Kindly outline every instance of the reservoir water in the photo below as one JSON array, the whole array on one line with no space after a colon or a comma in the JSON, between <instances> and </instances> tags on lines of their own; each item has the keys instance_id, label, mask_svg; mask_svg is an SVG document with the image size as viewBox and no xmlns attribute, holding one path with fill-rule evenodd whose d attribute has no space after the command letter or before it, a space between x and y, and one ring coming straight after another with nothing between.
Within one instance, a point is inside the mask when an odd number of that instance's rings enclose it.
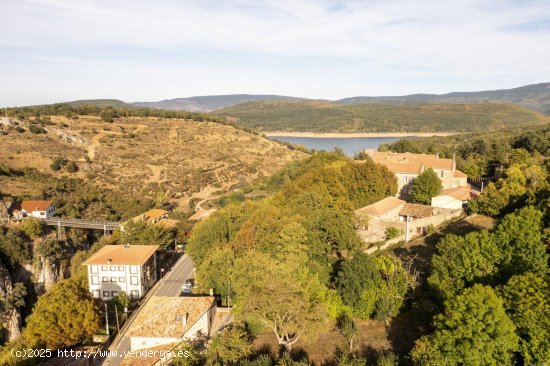
<instances>
[{"instance_id":1,"label":"reservoir water","mask_svg":"<svg viewBox=\"0 0 550 366\"><path fill-rule=\"evenodd\" d=\"M342 149L347 156L352 156L357 152L364 149L377 149L381 144L388 143L392 143L401 139L413 139L418 138L413 136L397 137L338 137L334 138L322 137L300 137L278 136L268 136L271 139L294 144L302 145L309 149L332 151L337 147Z\"/></svg>"}]
</instances>

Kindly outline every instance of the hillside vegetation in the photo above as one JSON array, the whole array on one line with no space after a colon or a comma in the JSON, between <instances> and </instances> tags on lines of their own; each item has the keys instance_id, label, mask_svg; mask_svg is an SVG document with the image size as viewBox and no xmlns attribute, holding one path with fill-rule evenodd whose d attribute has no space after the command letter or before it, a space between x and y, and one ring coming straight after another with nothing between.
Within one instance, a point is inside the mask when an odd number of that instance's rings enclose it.
<instances>
[{"instance_id":1,"label":"hillside vegetation","mask_svg":"<svg viewBox=\"0 0 550 366\"><path fill-rule=\"evenodd\" d=\"M271 100L298 100L302 98L274 95L262 95L240 94L232 94L230 95L220 95L198 96L186 98L179 98L164 100L156 102L136 102L131 104L137 107L143 107L170 110L183 110L195 112L210 112L214 110L231 106L244 102L250 101Z\"/></svg>"},{"instance_id":2,"label":"hillside vegetation","mask_svg":"<svg viewBox=\"0 0 550 366\"><path fill-rule=\"evenodd\" d=\"M283 131L336 132L431 132L454 131L459 132L480 131L549 123L550 117L515 105L502 103L446 104L411 105L381 104L340 104L329 102L299 101L263 101L259 102L248 102L218 111L218 115L244 126L264 131Z\"/></svg>"},{"instance_id":3,"label":"hillside vegetation","mask_svg":"<svg viewBox=\"0 0 550 366\"><path fill-rule=\"evenodd\" d=\"M492 176L497 173L494 168L507 163L513 158L514 149L522 149L531 154L546 156L550 155L550 124L545 125L529 128L517 128L486 132L471 133L442 137L419 138L412 141L403 139L391 144L380 146L379 150L390 150L398 152L406 152L438 154L442 157L451 158L455 155L457 159L457 167L468 174L472 178L478 178L484 176Z\"/></svg>"},{"instance_id":4,"label":"hillside vegetation","mask_svg":"<svg viewBox=\"0 0 550 366\"><path fill-rule=\"evenodd\" d=\"M417 94L402 96L372 97L353 97L340 100L337 102L344 103L363 103L367 102L374 103L453 103L492 102L505 102L517 104L533 110L545 113L550 115L550 83L541 83L510 89L495 90L471 92L454 92L440 95L434 94Z\"/></svg>"},{"instance_id":5,"label":"hillside vegetation","mask_svg":"<svg viewBox=\"0 0 550 366\"><path fill-rule=\"evenodd\" d=\"M24 171L31 169L59 178L80 178L96 187L122 192L129 197L148 198L160 203L173 201L183 204L194 196L207 197L212 193L231 190L257 178L271 175L290 161L306 155L278 143L227 125L213 122L200 122L178 118L120 117L109 123L96 116L80 116L76 119L58 116L27 117L20 121L20 126L0 129L0 164L5 170ZM2 193L11 195L44 196L43 191L46 187L47 179L25 179L25 174L0 174L0 185Z\"/></svg>"}]
</instances>

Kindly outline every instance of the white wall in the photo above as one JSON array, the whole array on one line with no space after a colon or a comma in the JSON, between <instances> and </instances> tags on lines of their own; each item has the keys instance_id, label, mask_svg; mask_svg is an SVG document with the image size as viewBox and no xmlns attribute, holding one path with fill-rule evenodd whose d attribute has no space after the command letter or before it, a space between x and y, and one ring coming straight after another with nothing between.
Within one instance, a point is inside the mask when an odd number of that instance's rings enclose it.
<instances>
[{"instance_id":1,"label":"white wall","mask_svg":"<svg viewBox=\"0 0 550 366\"><path fill-rule=\"evenodd\" d=\"M130 343L131 351L141 350L144 349L156 347L161 345L173 343L182 341L180 338L170 337L136 337L132 336L130 339Z\"/></svg>"},{"instance_id":2,"label":"white wall","mask_svg":"<svg viewBox=\"0 0 550 366\"><path fill-rule=\"evenodd\" d=\"M463 202L462 201L450 196L444 195L442 196L437 196L432 198L431 202L431 206L440 208L455 209L461 209L463 204Z\"/></svg>"},{"instance_id":3,"label":"white wall","mask_svg":"<svg viewBox=\"0 0 550 366\"><path fill-rule=\"evenodd\" d=\"M143 285L143 270L141 266L137 265L133 266L127 265L87 265L88 269L88 282L90 291L94 297L98 297L94 291L100 290L99 297L104 300L108 300L112 298L112 291L124 291L131 299L132 291L137 291L138 298L141 298L146 292L146 291ZM109 296L104 296L104 291L109 291ZM107 277L107 282L103 282L103 277ZM137 284L132 284L132 280L137 281ZM132 273L132 268L137 273ZM111 282L112 277L115 281ZM94 271L98 273L91 273Z\"/></svg>"},{"instance_id":4,"label":"white wall","mask_svg":"<svg viewBox=\"0 0 550 366\"><path fill-rule=\"evenodd\" d=\"M209 336L210 334L211 323L215 312L215 306L213 305L208 311L204 313L198 321L194 324L191 327L185 334L183 337L185 339L191 340L195 338L196 334L200 331L203 335Z\"/></svg>"}]
</instances>

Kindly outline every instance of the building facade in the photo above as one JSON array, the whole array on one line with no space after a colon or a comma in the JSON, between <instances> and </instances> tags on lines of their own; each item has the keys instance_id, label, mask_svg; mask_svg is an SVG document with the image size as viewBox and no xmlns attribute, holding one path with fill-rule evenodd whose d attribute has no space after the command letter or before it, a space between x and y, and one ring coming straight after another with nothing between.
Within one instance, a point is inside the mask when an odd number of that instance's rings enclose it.
<instances>
[{"instance_id":1,"label":"building facade","mask_svg":"<svg viewBox=\"0 0 550 366\"><path fill-rule=\"evenodd\" d=\"M149 289L155 284L158 278L157 273L157 266L155 253L158 248L158 245L106 245L86 261L82 264L87 266L87 269L89 290L94 297L109 300L116 296L121 292L125 292L130 299L136 300L144 296Z\"/></svg>"},{"instance_id":2,"label":"building facade","mask_svg":"<svg viewBox=\"0 0 550 366\"><path fill-rule=\"evenodd\" d=\"M441 158L437 155L423 154L385 152L369 151L368 152L374 162L384 165L397 176L398 194L406 197L414 179L428 168L432 169L440 179L444 189L457 187L468 186L467 179L467 175L456 169L456 163L455 159L445 159Z\"/></svg>"},{"instance_id":3,"label":"building facade","mask_svg":"<svg viewBox=\"0 0 550 366\"><path fill-rule=\"evenodd\" d=\"M31 217L44 219L49 218L55 215L55 207L52 203L52 201L46 200L26 200L21 202L20 208L13 211L14 218L18 218Z\"/></svg>"}]
</instances>

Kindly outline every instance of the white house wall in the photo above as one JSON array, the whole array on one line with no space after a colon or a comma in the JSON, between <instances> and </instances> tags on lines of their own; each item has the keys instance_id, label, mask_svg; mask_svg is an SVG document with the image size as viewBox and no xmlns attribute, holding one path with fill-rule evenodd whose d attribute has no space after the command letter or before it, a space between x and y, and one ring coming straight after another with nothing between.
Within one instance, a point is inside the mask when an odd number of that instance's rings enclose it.
<instances>
[{"instance_id":1,"label":"white house wall","mask_svg":"<svg viewBox=\"0 0 550 366\"><path fill-rule=\"evenodd\" d=\"M138 265L87 265L88 269L88 282L90 291L94 297L99 297L105 300L110 300L113 296L113 291L124 291L128 297L132 298L132 291L137 291L137 297L141 298L151 286L150 280L146 289L144 285L144 280L143 267ZM109 291L108 297L104 291ZM102 281L106 278L107 282ZM97 291L100 291L98 296Z\"/></svg>"},{"instance_id":2,"label":"white house wall","mask_svg":"<svg viewBox=\"0 0 550 366\"><path fill-rule=\"evenodd\" d=\"M130 343L131 351L135 351L150 348L172 343L179 342L182 340L180 338L170 337L141 337L132 336L130 339Z\"/></svg>"},{"instance_id":3,"label":"white house wall","mask_svg":"<svg viewBox=\"0 0 550 366\"><path fill-rule=\"evenodd\" d=\"M431 206L440 208L453 209L453 210L462 208L463 202L453 197L447 196L448 195L444 195L442 196L437 196L432 198L431 202Z\"/></svg>"}]
</instances>

